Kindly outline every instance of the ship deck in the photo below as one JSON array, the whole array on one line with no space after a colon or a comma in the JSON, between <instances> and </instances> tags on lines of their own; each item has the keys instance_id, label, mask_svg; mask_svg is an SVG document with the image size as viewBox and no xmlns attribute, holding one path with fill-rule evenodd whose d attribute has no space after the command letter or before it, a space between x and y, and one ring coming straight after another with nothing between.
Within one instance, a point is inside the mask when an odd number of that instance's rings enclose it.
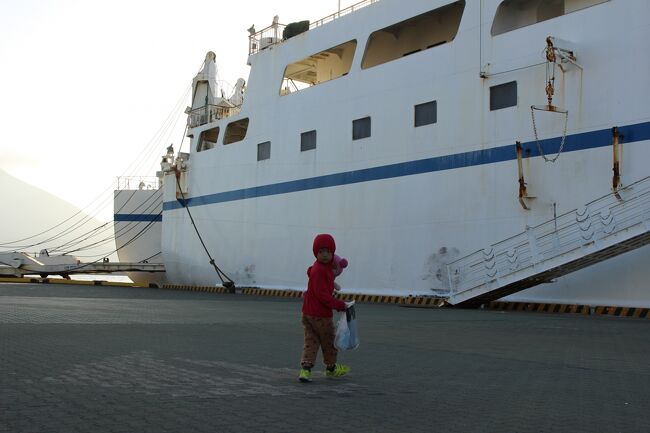
<instances>
[{"instance_id":1,"label":"ship deck","mask_svg":"<svg viewBox=\"0 0 650 433\"><path fill-rule=\"evenodd\" d=\"M296 380L301 347L300 299L262 297L126 287L28 284L0 284L0 432L79 431L108 432L303 432L307 424L311 432L516 432L564 431L579 432L648 431L650 424L650 364L650 320L619 317L543 314L508 311L409 308L388 304L360 304L357 309L362 344L357 350L340 354L339 360L353 367L349 377L326 381L317 366L314 383L302 384Z\"/></svg>"}]
</instances>

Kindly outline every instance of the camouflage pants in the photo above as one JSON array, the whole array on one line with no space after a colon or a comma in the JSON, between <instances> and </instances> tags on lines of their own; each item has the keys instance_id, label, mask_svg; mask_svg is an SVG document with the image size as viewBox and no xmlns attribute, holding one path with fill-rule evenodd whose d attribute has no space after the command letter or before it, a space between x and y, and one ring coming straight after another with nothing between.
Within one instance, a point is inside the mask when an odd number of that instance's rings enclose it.
<instances>
[{"instance_id":1,"label":"camouflage pants","mask_svg":"<svg viewBox=\"0 0 650 433\"><path fill-rule=\"evenodd\" d=\"M302 322L304 329L304 344L301 362L301 366L310 368L314 366L319 348L322 349L324 365L328 366L336 364L338 350L334 347L335 329L332 317L330 318L302 315Z\"/></svg>"}]
</instances>

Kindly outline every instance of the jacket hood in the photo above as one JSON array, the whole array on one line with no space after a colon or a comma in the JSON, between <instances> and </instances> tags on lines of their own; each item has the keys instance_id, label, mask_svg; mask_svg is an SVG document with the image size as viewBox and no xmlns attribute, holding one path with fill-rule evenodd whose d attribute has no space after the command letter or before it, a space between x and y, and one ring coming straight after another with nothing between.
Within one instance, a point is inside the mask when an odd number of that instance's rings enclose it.
<instances>
[{"instance_id":1,"label":"jacket hood","mask_svg":"<svg viewBox=\"0 0 650 433\"><path fill-rule=\"evenodd\" d=\"M322 248L327 248L333 255L336 249L336 245L334 239L331 235L327 234L318 234L315 238L313 244L313 253L316 258L318 251Z\"/></svg>"}]
</instances>

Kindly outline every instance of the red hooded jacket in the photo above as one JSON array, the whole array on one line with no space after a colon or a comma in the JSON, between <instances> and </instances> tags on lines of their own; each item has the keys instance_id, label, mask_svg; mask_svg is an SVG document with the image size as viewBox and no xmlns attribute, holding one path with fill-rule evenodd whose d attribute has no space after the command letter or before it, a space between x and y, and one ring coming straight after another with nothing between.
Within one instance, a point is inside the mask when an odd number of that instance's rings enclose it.
<instances>
[{"instance_id":1,"label":"red hooded jacket","mask_svg":"<svg viewBox=\"0 0 650 433\"><path fill-rule=\"evenodd\" d=\"M312 266L306 271L309 277L307 290L304 295L302 313L306 315L321 317L333 317L332 309L339 311L344 311L346 307L345 303L333 297L334 283L334 275L331 262L326 264L320 263L317 259ZM335 244L333 239L330 235L322 234L315 237L313 248L314 254L316 256L320 248L328 248L334 255L335 249Z\"/></svg>"}]
</instances>

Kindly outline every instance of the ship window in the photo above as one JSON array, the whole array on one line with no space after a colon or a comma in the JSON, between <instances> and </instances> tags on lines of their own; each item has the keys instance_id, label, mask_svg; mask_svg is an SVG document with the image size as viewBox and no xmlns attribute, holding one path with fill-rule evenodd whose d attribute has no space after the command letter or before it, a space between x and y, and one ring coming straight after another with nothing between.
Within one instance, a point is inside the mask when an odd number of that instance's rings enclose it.
<instances>
[{"instance_id":1,"label":"ship window","mask_svg":"<svg viewBox=\"0 0 650 433\"><path fill-rule=\"evenodd\" d=\"M374 32L369 37L362 62L362 69L366 69L450 42L454 39L458 31L465 4L464 0L455 2L390 26Z\"/></svg>"},{"instance_id":2,"label":"ship window","mask_svg":"<svg viewBox=\"0 0 650 433\"><path fill-rule=\"evenodd\" d=\"M515 81L510 82L490 87L490 110L493 111L517 105L517 82Z\"/></svg>"},{"instance_id":3,"label":"ship window","mask_svg":"<svg viewBox=\"0 0 650 433\"><path fill-rule=\"evenodd\" d=\"M415 105L414 110L414 126L418 127L431 124L435 124L437 121L437 101L432 101L426 103Z\"/></svg>"},{"instance_id":4,"label":"ship window","mask_svg":"<svg viewBox=\"0 0 650 433\"><path fill-rule=\"evenodd\" d=\"M316 130L312 130L307 132L301 133L301 152L304 151L312 150L316 148L317 135Z\"/></svg>"},{"instance_id":5,"label":"ship window","mask_svg":"<svg viewBox=\"0 0 650 433\"><path fill-rule=\"evenodd\" d=\"M312 55L290 64L285 68L284 77L280 91L280 95L285 95L294 92L344 76L350 71L357 43L355 39Z\"/></svg>"},{"instance_id":6,"label":"ship window","mask_svg":"<svg viewBox=\"0 0 650 433\"><path fill-rule=\"evenodd\" d=\"M199 138L197 145L197 152L199 152L210 149L214 148L217 142L220 130L218 126L201 132Z\"/></svg>"},{"instance_id":7,"label":"ship window","mask_svg":"<svg viewBox=\"0 0 650 433\"><path fill-rule=\"evenodd\" d=\"M249 118L245 118L229 123L227 126L224 138L224 145L225 145L241 141L245 138L249 122Z\"/></svg>"},{"instance_id":8,"label":"ship window","mask_svg":"<svg viewBox=\"0 0 650 433\"><path fill-rule=\"evenodd\" d=\"M495 16L490 33L494 36L554 18L608 1L610 0L505 0L500 3Z\"/></svg>"},{"instance_id":9,"label":"ship window","mask_svg":"<svg viewBox=\"0 0 650 433\"><path fill-rule=\"evenodd\" d=\"M366 138L371 136L371 117L366 117L359 119L353 121L352 139L355 140Z\"/></svg>"},{"instance_id":10,"label":"ship window","mask_svg":"<svg viewBox=\"0 0 650 433\"><path fill-rule=\"evenodd\" d=\"M260 161L270 159L271 146L271 142L269 141L265 141L267 142L260 143L258 144L257 149L257 160Z\"/></svg>"}]
</instances>

